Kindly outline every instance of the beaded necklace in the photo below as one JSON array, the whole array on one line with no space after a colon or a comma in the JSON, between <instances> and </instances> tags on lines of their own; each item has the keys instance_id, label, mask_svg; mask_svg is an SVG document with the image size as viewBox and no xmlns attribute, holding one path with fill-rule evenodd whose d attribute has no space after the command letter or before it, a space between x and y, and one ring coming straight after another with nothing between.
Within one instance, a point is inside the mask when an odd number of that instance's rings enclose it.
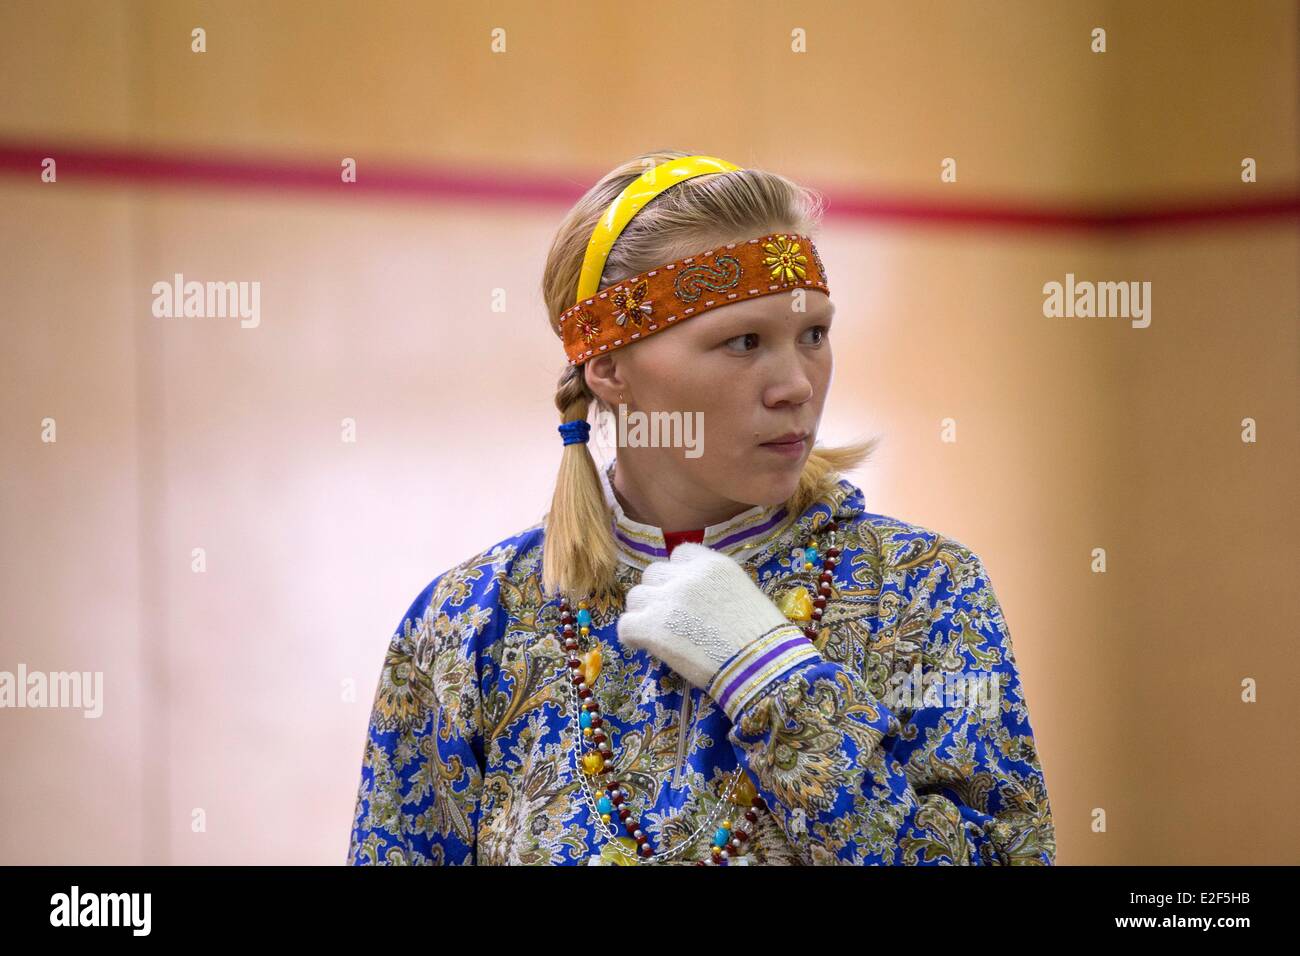
<instances>
[{"instance_id":1,"label":"beaded necklace","mask_svg":"<svg viewBox=\"0 0 1300 956\"><path fill-rule=\"evenodd\" d=\"M673 847L657 851L629 804L627 788L611 774L613 751L593 685L601 669L601 651L590 634L592 620L587 600L580 600L575 615L566 599L560 599L560 633L556 635L566 653L570 702L585 753L574 750L582 792L599 830L607 837L599 856L590 860L623 865L663 862L682 854L715 820L728 801L743 815L743 824L728 818L717 824L708 860L697 860L695 865L729 865L730 860L741 857L765 802L742 765L736 768L721 797L701 826ZM801 585L784 594L779 607L789 619L802 625L805 636L814 641L832 586L833 574L840 551L835 545L836 522L832 520L825 525L827 549L820 553L815 538L805 548L793 548L792 559L807 571L814 571L821 560L815 598ZM599 784L605 792L596 799L591 783L607 775L612 777Z\"/></svg>"}]
</instances>

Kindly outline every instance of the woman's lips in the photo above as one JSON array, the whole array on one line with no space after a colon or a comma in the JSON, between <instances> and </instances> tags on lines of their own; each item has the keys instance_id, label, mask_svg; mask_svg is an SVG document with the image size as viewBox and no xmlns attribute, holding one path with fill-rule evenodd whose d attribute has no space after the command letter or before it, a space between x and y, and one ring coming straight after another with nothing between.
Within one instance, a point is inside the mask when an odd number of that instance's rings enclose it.
<instances>
[{"instance_id":1,"label":"woman's lips","mask_svg":"<svg viewBox=\"0 0 1300 956\"><path fill-rule=\"evenodd\" d=\"M803 455L806 439L784 442L773 442L765 443L759 446L772 451L787 458L798 459Z\"/></svg>"}]
</instances>

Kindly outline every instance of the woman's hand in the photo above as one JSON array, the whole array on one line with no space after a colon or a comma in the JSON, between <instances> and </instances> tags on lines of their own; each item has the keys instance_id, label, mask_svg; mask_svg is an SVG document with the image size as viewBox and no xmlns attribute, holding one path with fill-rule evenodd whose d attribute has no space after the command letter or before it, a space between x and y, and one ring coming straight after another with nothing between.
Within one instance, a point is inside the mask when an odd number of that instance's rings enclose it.
<instances>
[{"instance_id":1,"label":"woman's hand","mask_svg":"<svg viewBox=\"0 0 1300 956\"><path fill-rule=\"evenodd\" d=\"M625 647L644 649L667 664L695 687L706 688L724 663L744 647L782 625L794 626L733 558L702 545L689 542L677 545L668 561L657 561L644 570L641 582L628 592L625 610L618 622L618 636Z\"/></svg>"}]
</instances>

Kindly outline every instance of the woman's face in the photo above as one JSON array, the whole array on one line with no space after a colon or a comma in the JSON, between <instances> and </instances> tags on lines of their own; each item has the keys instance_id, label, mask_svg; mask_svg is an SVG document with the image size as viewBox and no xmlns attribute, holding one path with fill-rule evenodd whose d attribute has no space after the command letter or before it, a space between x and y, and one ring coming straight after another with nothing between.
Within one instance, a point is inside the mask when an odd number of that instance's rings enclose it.
<instances>
[{"instance_id":1,"label":"woman's face","mask_svg":"<svg viewBox=\"0 0 1300 956\"><path fill-rule=\"evenodd\" d=\"M587 384L615 410L615 426L620 426L620 391L628 419L618 434L618 459L644 482L651 475L657 486L704 511L715 500L747 505L780 503L792 494L816 437L833 370L829 333L834 307L826 293L805 289L802 295L776 293L717 308L588 363ZM652 447L632 443L655 433L653 412L681 413L676 418L700 433L683 430L677 435L693 437L694 447ZM773 446L774 441L795 434L804 440ZM645 413L642 435L637 435L635 413Z\"/></svg>"}]
</instances>

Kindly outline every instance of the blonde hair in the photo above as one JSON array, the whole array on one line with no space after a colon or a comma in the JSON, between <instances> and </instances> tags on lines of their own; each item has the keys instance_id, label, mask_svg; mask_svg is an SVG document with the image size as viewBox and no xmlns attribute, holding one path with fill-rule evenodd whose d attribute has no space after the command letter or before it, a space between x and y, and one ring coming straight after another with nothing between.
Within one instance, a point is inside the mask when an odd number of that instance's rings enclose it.
<instances>
[{"instance_id":1,"label":"blonde hair","mask_svg":"<svg viewBox=\"0 0 1300 956\"><path fill-rule=\"evenodd\" d=\"M654 198L634 216L609 252L599 289L661 264L740 238L785 231L811 235L824 213L824 200L818 193L773 173L753 168L699 176L677 184ZM551 507L545 518L542 586L547 595L563 594L575 602L590 595L600 602L618 594L616 549L609 512L596 464L586 443L564 445ZM599 217L631 181L664 161L697 154L678 150L659 150L638 155L610 171L579 200L559 227L547 258L541 286L553 332L559 335L558 317L576 301L578 278L588 242ZM814 446L786 508L796 516L831 491L843 473L868 460L879 439L842 446ZM582 365L568 365L560 376L555 399L561 422L586 420L591 405L613 413L588 387Z\"/></svg>"}]
</instances>

